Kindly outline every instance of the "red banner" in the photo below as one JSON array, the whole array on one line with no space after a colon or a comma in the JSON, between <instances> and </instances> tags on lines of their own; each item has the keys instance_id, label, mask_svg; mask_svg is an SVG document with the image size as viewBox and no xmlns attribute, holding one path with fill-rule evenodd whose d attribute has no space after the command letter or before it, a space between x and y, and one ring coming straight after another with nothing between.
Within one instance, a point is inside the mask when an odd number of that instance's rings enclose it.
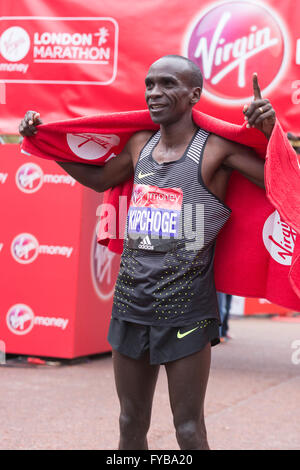
<instances>
[{"instance_id":1,"label":"red banner","mask_svg":"<svg viewBox=\"0 0 300 470\"><path fill-rule=\"evenodd\" d=\"M106 0L99 2L52 2L45 0L12 0L1 3L0 38L0 100L1 104L0 133L15 133L20 120L26 110L35 109L40 112L45 122L103 112L121 111L145 108L144 93L144 79L150 64L164 54L178 54L187 56L199 65L204 75L204 86L203 95L198 106L204 112L231 122L242 123L241 106L250 100L252 94L251 79L253 71L258 73L263 96L270 99L286 131L300 133L299 105L300 101L300 36L298 24L300 9L299 3L291 0L279 3L275 0L254 1L250 0L221 1L217 2L192 0L184 3L180 0L148 2L113 2Z\"/></svg>"}]
</instances>

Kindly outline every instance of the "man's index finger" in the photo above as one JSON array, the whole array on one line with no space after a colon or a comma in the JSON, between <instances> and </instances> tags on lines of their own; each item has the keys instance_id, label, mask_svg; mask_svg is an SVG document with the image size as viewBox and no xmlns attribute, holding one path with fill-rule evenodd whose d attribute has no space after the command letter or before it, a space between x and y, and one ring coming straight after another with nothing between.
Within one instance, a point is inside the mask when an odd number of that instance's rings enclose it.
<instances>
[{"instance_id":1,"label":"man's index finger","mask_svg":"<svg viewBox=\"0 0 300 470\"><path fill-rule=\"evenodd\" d=\"M262 99L260 88L258 82L258 78L257 73L254 73L253 76L253 86L254 100L261 99Z\"/></svg>"}]
</instances>

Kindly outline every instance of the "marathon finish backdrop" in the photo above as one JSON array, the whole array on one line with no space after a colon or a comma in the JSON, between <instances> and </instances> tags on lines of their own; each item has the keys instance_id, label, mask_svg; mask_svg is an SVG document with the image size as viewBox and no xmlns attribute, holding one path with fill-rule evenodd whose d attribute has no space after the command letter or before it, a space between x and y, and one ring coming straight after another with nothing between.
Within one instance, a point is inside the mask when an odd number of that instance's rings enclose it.
<instances>
[{"instance_id":1,"label":"marathon finish backdrop","mask_svg":"<svg viewBox=\"0 0 300 470\"><path fill-rule=\"evenodd\" d=\"M202 111L227 121L242 123L242 105L252 99L251 73L258 72L263 95L271 100L285 130L300 134L300 33L297 27L300 8L294 0L279 3L275 0L257 2L245 0L225 2L190 0L186 2L157 0L145 2L113 0L89 1L11 0L0 4L0 133L16 133L20 120L29 108L39 111L44 122L106 112L145 109L144 92L145 73L152 62L164 54L184 54L199 64L204 76L204 91L199 106ZM97 207L101 202L101 196L79 185L53 162L22 155L18 145L0 145L0 214L2 222L0 233L0 339L5 343L7 352L69 358L111 350L106 338L114 286L120 258L96 243ZM286 309L268 305L268 311L286 313ZM283 242L288 243L286 232L282 232ZM251 313L246 304L243 313ZM270 224L277 220L273 213ZM259 306L261 314L267 310Z\"/></svg>"},{"instance_id":2,"label":"marathon finish backdrop","mask_svg":"<svg viewBox=\"0 0 300 470\"><path fill-rule=\"evenodd\" d=\"M198 64L204 74L204 91L199 106L202 111L230 122L242 123L242 105L251 99L252 91L251 77L253 72L258 72L263 95L271 101L285 130L300 133L300 37L299 24L300 4L294 0L279 2L275 0L253 1L249 0L221 1L217 2L193 0L186 2L179 0L134 1L108 0L84 2L77 0L71 2L43 0L11 0L0 4L0 64L1 98L3 103L4 87L6 105L1 107L0 133L15 133L20 119L27 109L39 110L45 122L101 112L121 111L145 108L144 93L144 80L147 69L154 60L165 54L179 54L187 56Z\"/></svg>"}]
</instances>

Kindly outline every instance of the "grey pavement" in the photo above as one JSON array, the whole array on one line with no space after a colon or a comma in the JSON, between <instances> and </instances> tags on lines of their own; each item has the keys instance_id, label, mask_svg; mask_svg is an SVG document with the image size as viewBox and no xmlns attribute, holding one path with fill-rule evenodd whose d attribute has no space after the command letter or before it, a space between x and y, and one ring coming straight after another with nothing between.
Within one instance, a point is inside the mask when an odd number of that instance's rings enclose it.
<instances>
[{"instance_id":1,"label":"grey pavement","mask_svg":"<svg viewBox=\"0 0 300 470\"><path fill-rule=\"evenodd\" d=\"M293 363L292 356L300 358L292 347L293 342L300 339L300 323L276 322L266 318L252 318L230 319L230 333L235 336L230 342L213 347L211 372L207 392L205 411L209 442L212 449L239 450L247 449L278 450L300 449L300 364ZM26 367L0 367L0 449L33 449L58 450L62 449L79 450L91 449L113 450L117 448L119 407L114 385L111 354L87 359L76 365ZM161 367L154 400L152 421L149 433L149 448L161 450L178 449L173 427L169 403L165 370Z\"/></svg>"}]
</instances>

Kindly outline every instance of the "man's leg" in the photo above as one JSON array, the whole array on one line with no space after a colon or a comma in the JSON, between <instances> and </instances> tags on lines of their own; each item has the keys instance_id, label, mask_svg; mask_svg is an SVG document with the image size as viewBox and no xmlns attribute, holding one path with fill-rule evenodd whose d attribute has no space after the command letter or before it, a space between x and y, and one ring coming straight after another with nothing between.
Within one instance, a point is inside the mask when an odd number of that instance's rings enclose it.
<instances>
[{"instance_id":1,"label":"man's leg","mask_svg":"<svg viewBox=\"0 0 300 470\"><path fill-rule=\"evenodd\" d=\"M170 401L176 433L178 443L181 449L192 449L209 450L204 417L204 402L210 367L211 359L211 346L209 342L202 350L196 353L178 360L170 362L165 365L168 379Z\"/></svg>"},{"instance_id":2,"label":"man's leg","mask_svg":"<svg viewBox=\"0 0 300 470\"><path fill-rule=\"evenodd\" d=\"M147 434L150 424L153 397L159 370L159 366L154 366L150 365L148 352L139 359L132 359L113 350L113 360L116 386L121 408L120 419L120 435L119 450L133 450L148 449L147 438Z\"/></svg>"}]
</instances>

